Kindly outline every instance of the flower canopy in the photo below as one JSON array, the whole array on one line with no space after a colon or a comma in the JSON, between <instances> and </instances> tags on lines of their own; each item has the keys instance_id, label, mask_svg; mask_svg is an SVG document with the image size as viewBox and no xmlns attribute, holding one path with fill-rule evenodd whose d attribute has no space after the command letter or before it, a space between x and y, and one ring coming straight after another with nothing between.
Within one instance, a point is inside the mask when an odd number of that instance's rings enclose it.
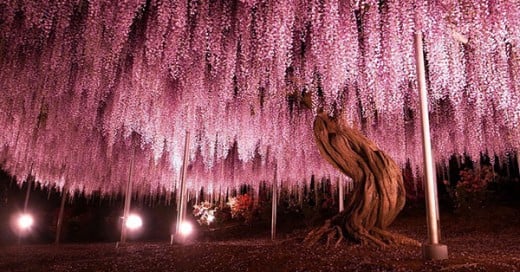
<instances>
[{"instance_id":1,"label":"flower canopy","mask_svg":"<svg viewBox=\"0 0 520 272\"><path fill-rule=\"evenodd\" d=\"M0 3L0 153L0 166L21 182L31 175L45 185L62 187L65 183L70 190L113 192L124 188L132 164L134 186L145 193L173 189L179 177L186 132L191 132L190 165L188 184L192 189L204 187L210 190L273 180L275 168L282 183L292 185L308 180L310 176L333 177L341 175L320 157L312 135L312 121L317 110L322 109L340 117L375 141L401 164L421 165L421 147L418 93L416 83L413 36L417 30L424 33L433 146L437 161L463 151L476 158L483 151L500 154L520 148L520 2L515 0L498 1L480 0L356 0L289 0L285 1L255 0L121 0L76 0L54 1L5 0Z\"/></svg>"}]
</instances>

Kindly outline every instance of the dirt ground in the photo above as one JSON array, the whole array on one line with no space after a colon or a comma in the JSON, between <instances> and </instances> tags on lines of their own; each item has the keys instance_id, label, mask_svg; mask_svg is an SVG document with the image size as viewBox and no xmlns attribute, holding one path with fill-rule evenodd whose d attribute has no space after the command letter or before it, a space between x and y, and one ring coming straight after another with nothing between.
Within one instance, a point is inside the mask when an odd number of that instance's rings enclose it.
<instances>
[{"instance_id":1,"label":"dirt ground","mask_svg":"<svg viewBox=\"0 0 520 272\"><path fill-rule=\"evenodd\" d=\"M199 234L198 239L187 245L174 244L170 245L168 241L160 242L131 242L117 249L114 243L90 244L67 244L59 246L47 245L16 245L0 247L0 271L520 271L520 208L500 206L461 213L441 213L441 242L448 245L449 259L440 261L424 261L421 256L421 249L417 247L399 246L381 249L351 244L343 244L337 248L326 248L322 246L314 248L308 248L301 243L308 229L286 232L280 231L277 240L271 242L268 230L257 230L246 227L229 231L251 234L238 239L228 233L225 240L214 235ZM420 241L427 240L425 217L423 212L405 210L391 227L392 231L407 235Z\"/></svg>"}]
</instances>

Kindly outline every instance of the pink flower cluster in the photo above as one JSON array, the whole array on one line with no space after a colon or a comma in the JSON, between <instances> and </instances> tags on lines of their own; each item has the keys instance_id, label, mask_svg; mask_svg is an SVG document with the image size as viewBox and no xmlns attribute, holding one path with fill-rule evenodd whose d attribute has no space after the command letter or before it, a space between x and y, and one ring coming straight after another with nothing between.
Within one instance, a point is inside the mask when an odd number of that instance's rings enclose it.
<instances>
[{"instance_id":1,"label":"pink flower cluster","mask_svg":"<svg viewBox=\"0 0 520 272\"><path fill-rule=\"evenodd\" d=\"M26 0L7 0L0 3L0 122L0 166L22 182L31 174L44 185L107 193L120 192L129 178L134 182L136 190L143 193L170 191L178 187L186 130L191 136L188 188L195 191L202 187L211 188L217 194L246 182L256 186L262 181L273 181L274 175L280 184L293 185L309 181L311 175L333 178L340 175L319 156L312 134L313 113L319 109L340 115L351 125L360 129L403 165L408 160L416 167L422 168L419 112L415 72L413 33L423 30L427 63L433 146L438 161L455 153L466 152L476 158L483 149L500 155L505 151L519 151L520 140L520 3L516 1L454 0L366 1L335 0L161 1L127 0L123 1L83 0L37 2ZM299 101L288 103L290 95L300 99L304 92L313 98L312 110L306 110Z\"/></svg>"}]
</instances>

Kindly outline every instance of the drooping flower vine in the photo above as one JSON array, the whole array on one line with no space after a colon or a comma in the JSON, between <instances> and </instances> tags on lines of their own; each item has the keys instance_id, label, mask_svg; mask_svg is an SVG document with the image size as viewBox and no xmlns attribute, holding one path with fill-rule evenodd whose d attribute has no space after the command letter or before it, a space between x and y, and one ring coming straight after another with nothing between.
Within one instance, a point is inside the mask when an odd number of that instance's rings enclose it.
<instances>
[{"instance_id":1,"label":"drooping flower vine","mask_svg":"<svg viewBox=\"0 0 520 272\"><path fill-rule=\"evenodd\" d=\"M145 192L170 191L178 187L186 132L191 132L189 189L210 188L221 193L245 183L257 185L262 181L273 181L275 168L281 184L295 185L310 179L310 175L333 178L339 174L322 160L315 146L311 129L313 113L320 109L342 116L348 124L361 130L403 165L409 160L415 169L422 167L419 112L415 70L413 35L418 29L424 32L433 144L438 161L463 151L477 158L482 151L496 154L519 149L520 112L520 4L516 1L396 1L298 0L276 1L153 1L131 0L118 2L81 0L43 3L22 0L0 2L0 89L4 90L0 104L0 166L21 181L32 175L44 185L108 193L120 191L129 177L130 162L136 170L131 177L139 190Z\"/></svg>"}]
</instances>

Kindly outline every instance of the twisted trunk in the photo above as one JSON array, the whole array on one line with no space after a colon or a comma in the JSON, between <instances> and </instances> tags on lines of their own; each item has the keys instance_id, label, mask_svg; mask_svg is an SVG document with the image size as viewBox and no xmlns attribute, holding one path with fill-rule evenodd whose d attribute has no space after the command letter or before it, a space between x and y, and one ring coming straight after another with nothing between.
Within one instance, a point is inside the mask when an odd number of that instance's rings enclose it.
<instances>
[{"instance_id":1,"label":"twisted trunk","mask_svg":"<svg viewBox=\"0 0 520 272\"><path fill-rule=\"evenodd\" d=\"M324 226L310 232L307 236L305 241L308 245L312 245L325 238L328 244L337 238L336 246L345 238L366 244L372 244L383 246L395 243L404 243L418 245L418 242L397 234L391 233L385 230L394 220L405 204L405 190L400 168L391 158L377 147L374 143L357 131L342 125L336 120L321 112L316 117L314 124L314 135L321 154L326 160L354 181L354 188L346 206L345 210L326 222Z\"/></svg>"}]
</instances>

